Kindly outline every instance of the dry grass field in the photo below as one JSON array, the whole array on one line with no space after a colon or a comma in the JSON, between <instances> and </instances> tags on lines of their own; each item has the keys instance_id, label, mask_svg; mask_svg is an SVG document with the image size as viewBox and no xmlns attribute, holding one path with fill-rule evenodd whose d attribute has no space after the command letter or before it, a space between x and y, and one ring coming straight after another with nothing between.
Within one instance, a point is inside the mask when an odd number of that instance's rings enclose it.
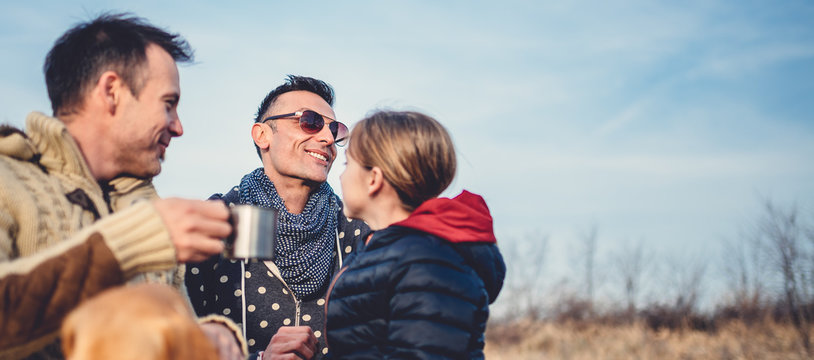
<instances>
[{"instance_id":1,"label":"dry grass field","mask_svg":"<svg viewBox=\"0 0 814 360\"><path fill-rule=\"evenodd\" d=\"M588 325L562 324L547 322L520 322L512 324L490 325L487 330L486 359L492 360L515 359L567 359L571 360L606 359L657 359L661 360L720 359L744 359L779 360L812 359L806 353L794 328L790 325L769 322L748 326L740 321L733 321L726 325L720 326L713 332L686 330L667 330L653 331L641 323L617 326L592 324Z\"/></svg>"}]
</instances>

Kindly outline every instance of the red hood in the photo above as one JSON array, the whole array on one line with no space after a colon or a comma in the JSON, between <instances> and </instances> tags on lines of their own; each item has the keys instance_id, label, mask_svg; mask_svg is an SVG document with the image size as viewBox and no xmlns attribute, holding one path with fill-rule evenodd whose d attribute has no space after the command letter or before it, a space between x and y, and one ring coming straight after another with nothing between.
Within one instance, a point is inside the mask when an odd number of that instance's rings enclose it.
<instances>
[{"instance_id":1,"label":"red hood","mask_svg":"<svg viewBox=\"0 0 814 360\"><path fill-rule=\"evenodd\" d=\"M408 218L393 225L416 229L439 237L454 243L469 242L496 243L493 228L493 221L486 203L482 197L464 190L461 194L452 199L446 198L436 198L426 201L413 211Z\"/></svg>"}]
</instances>

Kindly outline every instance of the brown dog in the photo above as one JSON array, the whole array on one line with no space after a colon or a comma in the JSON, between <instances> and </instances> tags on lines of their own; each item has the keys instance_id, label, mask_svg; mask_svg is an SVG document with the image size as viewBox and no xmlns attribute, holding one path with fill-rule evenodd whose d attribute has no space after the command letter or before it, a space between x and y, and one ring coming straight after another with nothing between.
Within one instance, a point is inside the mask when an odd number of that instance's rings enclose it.
<instances>
[{"instance_id":1,"label":"brown dog","mask_svg":"<svg viewBox=\"0 0 814 360\"><path fill-rule=\"evenodd\" d=\"M89 300L70 313L62 325L61 334L63 352L67 359L97 360L128 360L145 359L160 360L183 359L218 360L218 352L200 328L180 294L174 289L168 286L152 284L120 287L106 291Z\"/></svg>"}]
</instances>

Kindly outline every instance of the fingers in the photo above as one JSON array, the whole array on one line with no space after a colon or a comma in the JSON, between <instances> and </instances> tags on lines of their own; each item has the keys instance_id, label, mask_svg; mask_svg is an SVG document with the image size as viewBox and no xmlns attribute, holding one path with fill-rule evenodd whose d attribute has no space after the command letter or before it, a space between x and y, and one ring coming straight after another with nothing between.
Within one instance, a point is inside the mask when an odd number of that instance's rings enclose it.
<instances>
[{"instance_id":1,"label":"fingers","mask_svg":"<svg viewBox=\"0 0 814 360\"><path fill-rule=\"evenodd\" d=\"M232 227L228 222L229 212L227 208L222 202L193 200L172 198L153 201L154 205L165 223L176 250L176 257L179 262L202 261L215 254L222 252L224 246L221 240L230 234Z\"/></svg>"},{"instance_id":2,"label":"fingers","mask_svg":"<svg viewBox=\"0 0 814 360\"><path fill-rule=\"evenodd\" d=\"M314 355L316 350L317 340L311 328L307 326L284 326L279 329L277 333L273 336L264 354L264 359L301 359L311 359Z\"/></svg>"},{"instance_id":3,"label":"fingers","mask_svg":"<svg viewBox=\"0 0 814 360\"><path fill-rule=\"evenodd\" d=\"M195 222L189 225L201 233L210 235L218 238L222 238L228 236L232 229L228 222L229 216L229 212L227 208L222 202L208 201L201 201L191 200L194 208Z\"/></svg>"},{"instance_id":4,"label":"fingers","mask_svg":"<svg viewBox=\"0 0 814 360\"><path fill-rule=\"evenodd\" d=\"M201 262L216 254L223 252L224 248L224 243L220 240L215 240L192 235L194 236L189 236L182 240L175 242L176 250L176 257L177 261L182 263L191 262Z\"/></svg>"},{"instance_id":5,"label":"fingers","mask_svg":"<svg viewBox=\"0 0 814 360\"><path fill-rule=\"evenodd\" d=\"M221 201L206 201L190 200L200 204L200 208L203 213L207 216L213 218L219 219L224 221L228 220L230 214L228 209L226 205Z\"/></svg>"}]
</instances>

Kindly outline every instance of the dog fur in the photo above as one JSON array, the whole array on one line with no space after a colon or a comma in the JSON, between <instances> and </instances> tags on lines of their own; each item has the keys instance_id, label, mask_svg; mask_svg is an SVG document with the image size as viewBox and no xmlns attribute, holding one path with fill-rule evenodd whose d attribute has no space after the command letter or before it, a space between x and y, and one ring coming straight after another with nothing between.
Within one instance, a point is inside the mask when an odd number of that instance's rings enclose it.
<instances>
[{"instance_id":1,"label":"dog fur","mask_svg":"<svg viewBox=\"0 0 814 360\"><path fill-rule=\"evenodd\" d=\"M184 300L177 290L165 285L149 284L131 285L108 290L87 301L70 313L63 323L61 330L62 350L67 359L84 360L134 360L138 359L155 360L190 359L218 360L218 354L214 346L202 331Z\"/></svg>"}]
</instances>

